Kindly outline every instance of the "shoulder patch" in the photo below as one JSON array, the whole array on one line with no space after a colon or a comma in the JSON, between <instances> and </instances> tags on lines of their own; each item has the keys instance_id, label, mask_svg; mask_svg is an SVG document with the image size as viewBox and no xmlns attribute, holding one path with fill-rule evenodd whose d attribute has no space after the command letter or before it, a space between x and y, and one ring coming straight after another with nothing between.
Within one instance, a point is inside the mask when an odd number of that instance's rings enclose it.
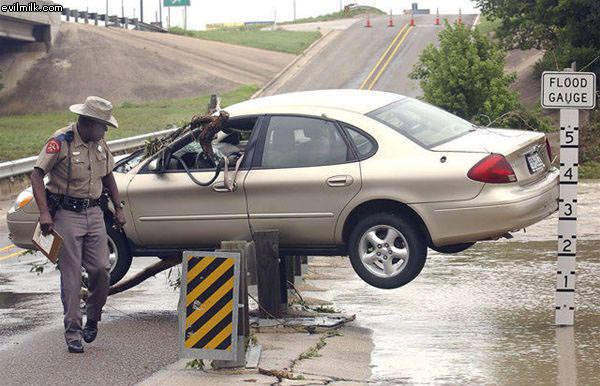
<instances>
[{"instance_id":1,"label":"shoulder patch","mask_svg":"<svg viewBox=\"0 0 600 386\"><path fill-rule=\"evenodd\" d=\"M48 154L52 154L59 153L61 149L61 145L60 141L54 138L47 143L46 148L46 153Z\"/></svg>"}]
</instances>

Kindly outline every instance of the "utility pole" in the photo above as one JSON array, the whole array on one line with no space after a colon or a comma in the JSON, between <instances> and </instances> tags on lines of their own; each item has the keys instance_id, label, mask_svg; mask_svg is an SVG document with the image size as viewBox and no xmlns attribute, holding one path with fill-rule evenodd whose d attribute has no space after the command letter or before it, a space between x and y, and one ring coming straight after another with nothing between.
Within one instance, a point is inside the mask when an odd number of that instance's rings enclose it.
<instances>
[{"instance_id":1,"label":"utility pole","mask_svg":"<svg viewBox=\"0 0 600 386\"><path fill-rule=\"evenodd\" d=\"M106 7L105 22L105 26L108 27L109 21L108 23L109 6L109 2L110 1L106 0Z\"/></svg>"},{"instance_id":2,"label":"utility pole","mask_svg":"<svg viewBox=\"0 0 600 386\"><path fill-rule=\"evenodd\" d=\"M140 20L143 24L144 20L144 15L143 4L143 0L140 0Z\"/></svg>"},{"instance_id":3,"label":"utility pole","mask_svg":"<svg viewBox=\"0 0 600 386\"><path fill-rule=\"evenodd\" d=\"M167 7L168 11L167 20L167 29L169 29L170 31L171 25L171 7Z\"/></svg>"},{"instance_id":4,"label":"utility pole","mask_svg":"<svg viewBox=\"0 0 600 386\"><path fill-rule=\"evenodd\" d=\"M184 6L184 30L188 31L187 30L187 6Z\"/></svg>"},{"instance_id":5,"label":"utility pole","mask_svg":"<svg viewBox=\"0 0 600 386\"><path fill-rule=\"evenodd\" d=\"M159 6L159 21L161 28L162 26L163 17L162 14L162 1L160 0L158 0Z\"/></svg>"},{"instance_id":6,"label":"utility pole","mask_svg":"<svg viewBox=\"0 0 600 386\"><path fill-rule=\"evenodd\" d=\"M342 0L340 0L340 12L344 11L343 10L343 7Z\"/></svg>"},{"instance_id":7,"label":"utility pole","mask_svg":"<svg viewBox=\"0 0 600 386\"><path fill-rule=\"evenodd\" d=\"M293 0L293 20L296 21L296 0Z\"/></svg>"}]
</instances>

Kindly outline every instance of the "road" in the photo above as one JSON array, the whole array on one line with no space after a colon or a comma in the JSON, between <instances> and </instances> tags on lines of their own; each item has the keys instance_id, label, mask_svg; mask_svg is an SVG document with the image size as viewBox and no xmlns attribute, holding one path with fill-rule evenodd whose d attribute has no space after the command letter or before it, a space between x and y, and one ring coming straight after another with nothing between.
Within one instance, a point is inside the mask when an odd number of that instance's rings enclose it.
<instances>
[{"instance_id":1,"label":"road","mask_svg":"<svg viewBox=\"0 0 600 386\"><path fill-rule=\"evenodd\" d=\"M159 368L173 362L176 357L176 318L174 312L177 302L177 295L169 286L166 272L128 292L109 298L98 341L86 347L86 357L66 355L61 328L61 313L57 272L47 265L41 275L30 272L33 263L45 261L40 255L20 255L20 251L10 245L5 224L2 220L0 228L0 372L3 377L1 384L66 384L91 383L128 385L141 381ZM419 87L407 76L425 45L436 42L436 34L442 28L434 25L434 15L415 16L415 26L410 28L408 16L394 16L395 28L387 27L387 17L373 18L371 28L367 28L360 22L353 24L329 44L294 77L281 87L278 92L331 88L361 88L396 92L412 96L419 95ZM151 262L151 258L136 258L129 274L135 273ZM0 202L0 216L4 217L11 202ZM474 20L474 16L466 15L462 18L467 24ZM353 274L352 281L360 281Z\"/></svg>"},{"instance_id":2,"label":"road","mask_svg":"<svg viewBox=\"0 0 600 386\"><path fill-rule=\"evenodd\" d=\"M415 27L410 27L410 16L403 15L393 17L395 27L387 27L388 16L377 17L371 20L372 27L367 28L362 21L354 24L321 51L317 57L312 60L288 82L275 92L279 93L319 89L351 88L360 88L394 92L413 97L421 94L417 82L408 77L423 48L432 43L437 44L437 34L444 26L435 26L435 15L415 15ZM463 22L469 26L475 19L476 15L463 15ZM442 24L444 19L454 22L458 16L452 15L441 15Z\"/></svg>"}]
</instances>

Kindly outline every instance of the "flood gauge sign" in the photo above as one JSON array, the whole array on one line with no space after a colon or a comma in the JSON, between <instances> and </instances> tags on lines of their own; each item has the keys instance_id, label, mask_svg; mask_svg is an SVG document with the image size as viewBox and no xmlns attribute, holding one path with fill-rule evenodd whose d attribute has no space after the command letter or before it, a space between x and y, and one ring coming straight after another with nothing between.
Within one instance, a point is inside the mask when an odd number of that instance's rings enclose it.
<instances>
[{"instance_id":1,"label":"flood gauge sign","mask_svg":"<svg viewBox=\"0 0 600 386\"><path fill-rule=\"evenodd\" d=\"M594 109L596 102L595 88L596 84L596 75L592 72L569 72L545 71L542 75L542 98L541 102L543 108L574 109Z\"/></svg>"},{"instance_id":2,"label":"flood gauge sign","mask_svg":"<svg viewBox=\"0 0 600 386\"><path fill-rule=\"evenodd\" d=\"M575 301L577 226L577 208L579 153L579 109L593 109L596 104L596 74L587 72L576 72L573 67L562 72L556 71L547 71L542 74L542 84L541 103L542 107L552 109L560 109L559 197L558 208L559 213L558 226L558 246L556 278L555 311L555 325L560 326L570 326L574 325Z\"/></svg>"}]
</instances>

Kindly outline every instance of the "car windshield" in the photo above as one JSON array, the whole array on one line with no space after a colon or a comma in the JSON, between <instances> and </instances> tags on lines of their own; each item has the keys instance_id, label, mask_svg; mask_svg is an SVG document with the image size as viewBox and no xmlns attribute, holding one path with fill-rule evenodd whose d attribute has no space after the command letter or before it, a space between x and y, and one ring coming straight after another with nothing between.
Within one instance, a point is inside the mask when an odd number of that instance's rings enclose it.
<instances>
[{"instance_id":1,"label":"car windshield","mask_svg":"<svg viewBox=\"0 0 600 386\"><path fill-rule=\"evenodd\" d=\"M465 120L443 110L423 102L410 98L406 98L399 101L392 103L367 114L370 117L392 128L426 148L431 148L458 137L476 129L476 126Z\"/></svg>"}]
</instances>

